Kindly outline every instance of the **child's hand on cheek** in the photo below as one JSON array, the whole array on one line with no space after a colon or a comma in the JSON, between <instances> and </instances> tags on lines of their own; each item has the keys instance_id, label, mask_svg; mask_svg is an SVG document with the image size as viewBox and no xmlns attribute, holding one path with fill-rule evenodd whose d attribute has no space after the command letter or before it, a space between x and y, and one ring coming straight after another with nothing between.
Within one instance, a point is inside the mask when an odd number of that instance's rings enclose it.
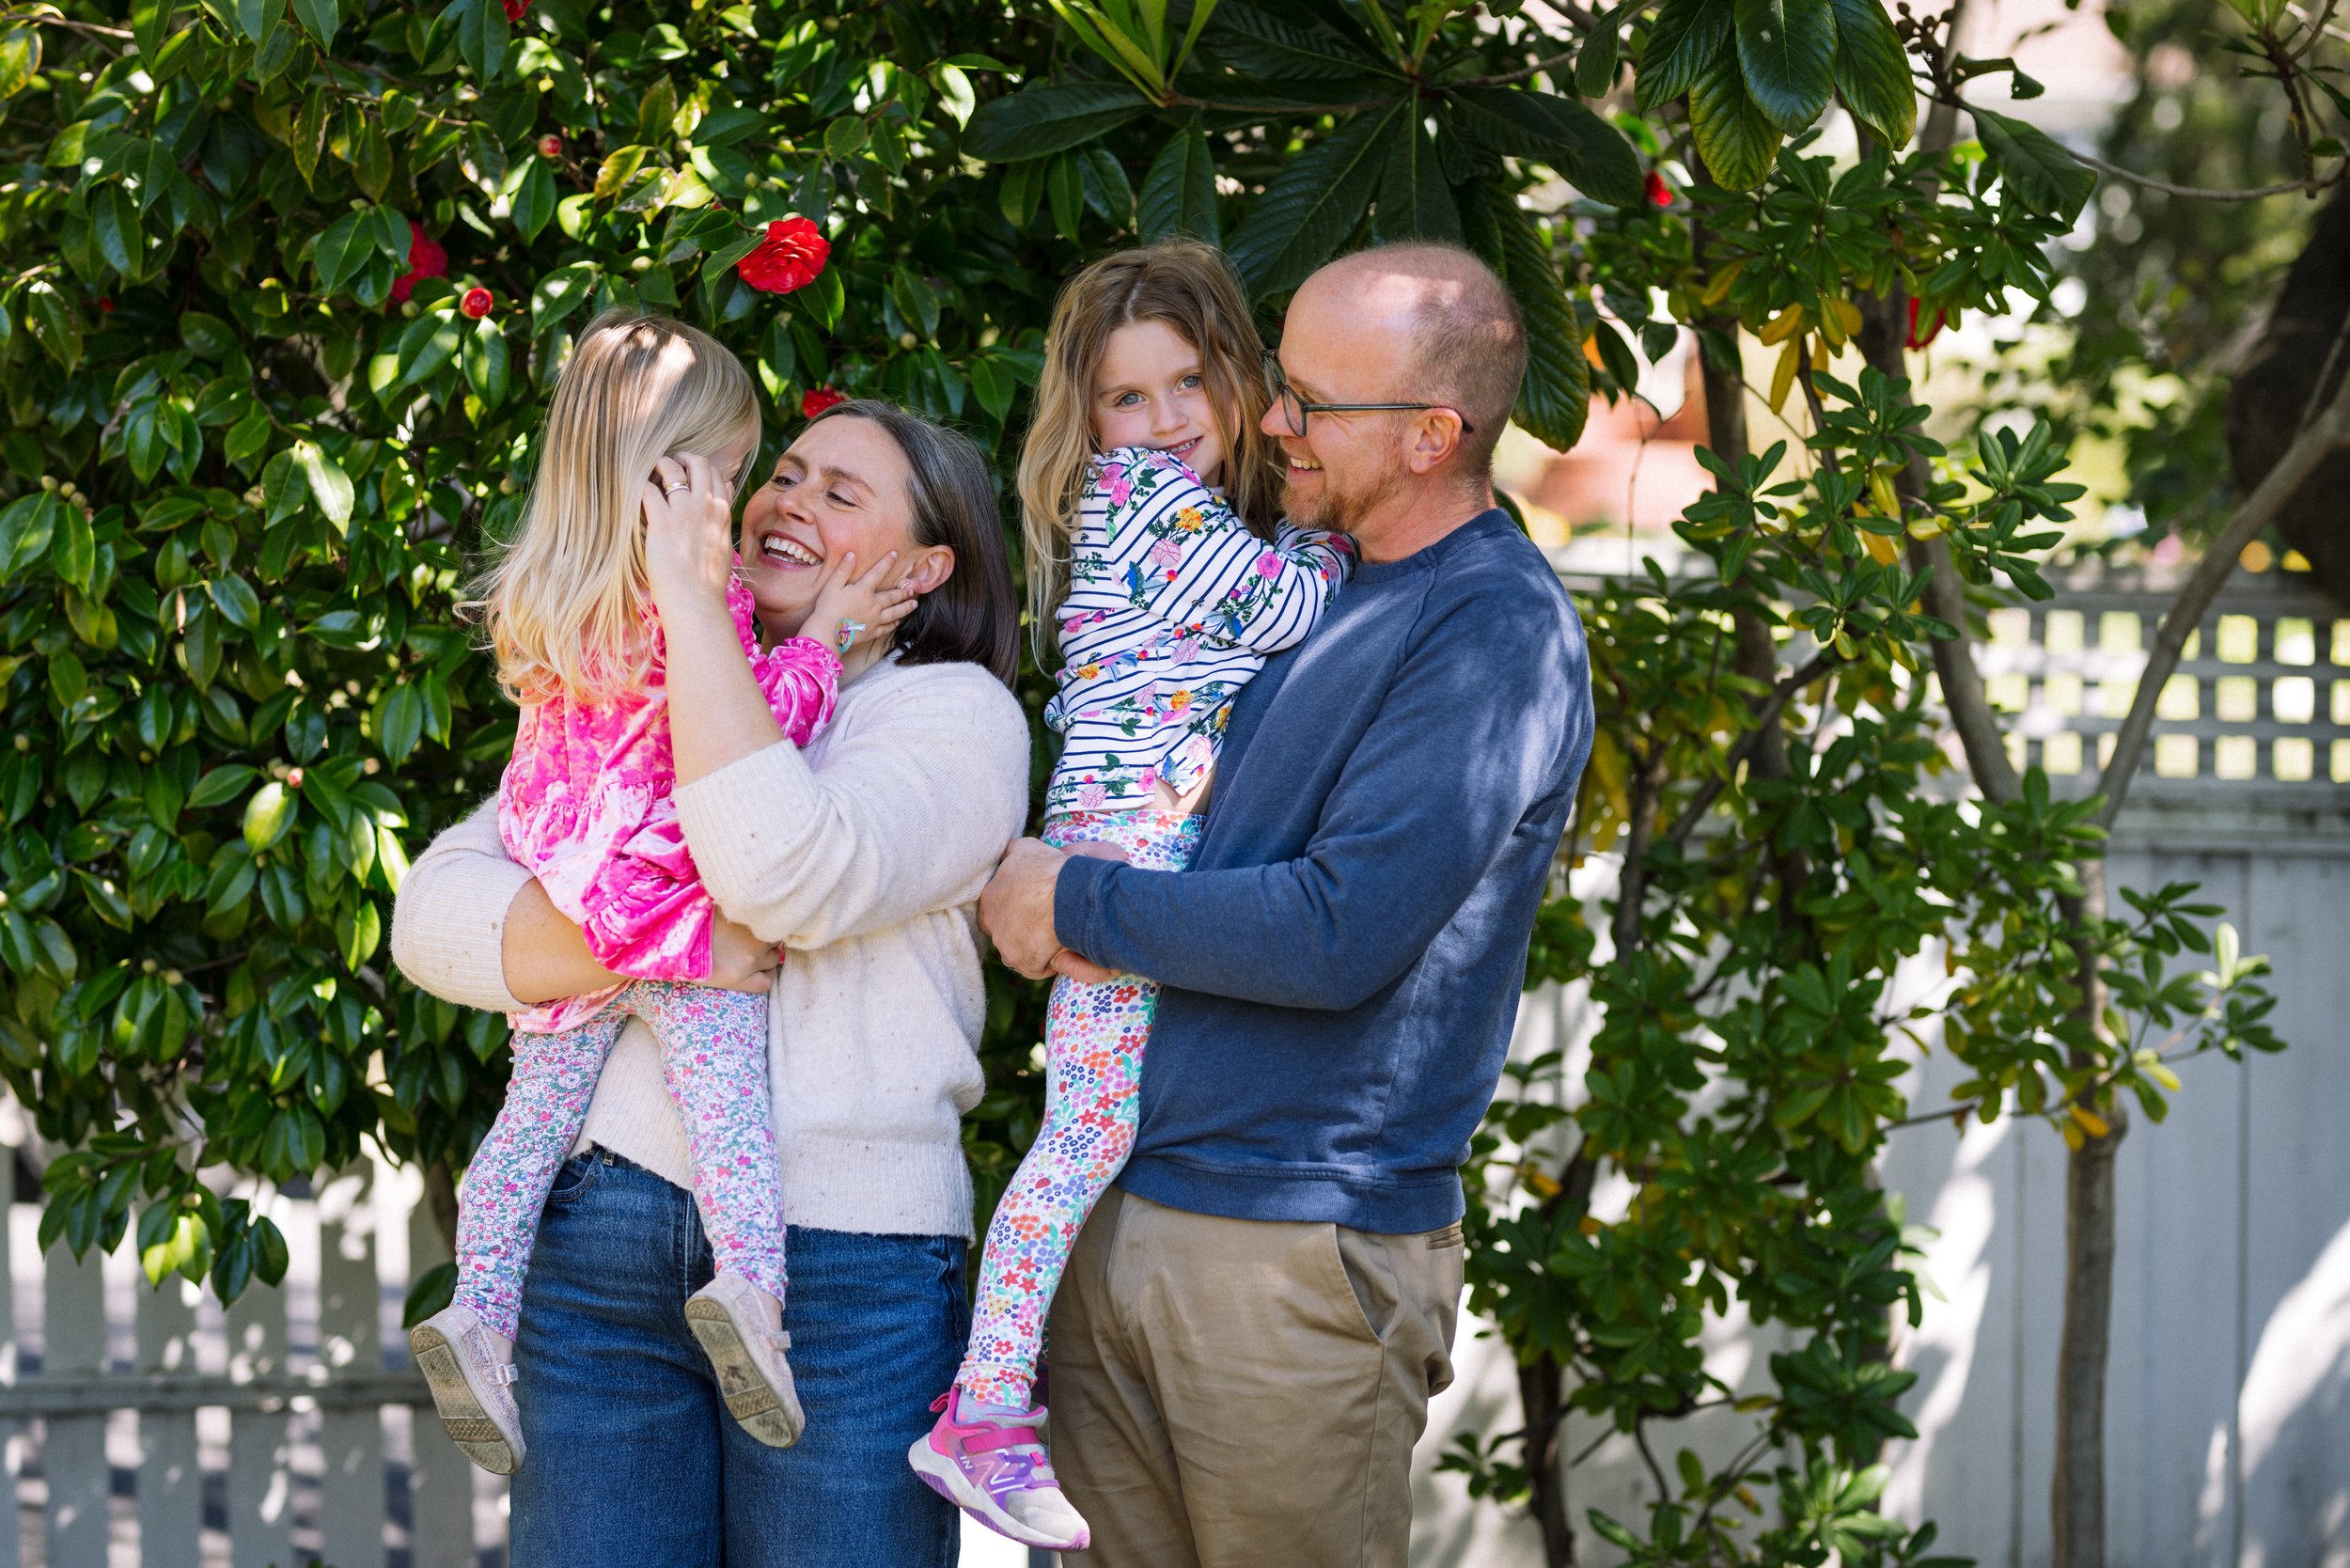
<instances>
[{"instance_id":1,"label":"child's hand on cheek","mask_svg":"<svg viewBox=\"0 0 2350 1568\"><path fill-rule=\"evenodd\" d=\"M870 666L888 647L897 625L915 610L919 599L895 571L899 554L893 550L860 574L854 551L842 555L820 592L800 634L831 648L842 659L845 671L852 674Z\"/></svg>"}]
</instances>

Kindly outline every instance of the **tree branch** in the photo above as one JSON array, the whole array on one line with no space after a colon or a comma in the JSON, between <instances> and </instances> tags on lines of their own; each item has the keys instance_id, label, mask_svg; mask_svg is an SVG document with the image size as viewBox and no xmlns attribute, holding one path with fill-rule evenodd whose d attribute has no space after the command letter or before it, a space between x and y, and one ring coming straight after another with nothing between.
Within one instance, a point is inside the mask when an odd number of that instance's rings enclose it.
<instances>
[{"instance_id":1,"label":"tree branch","mask_svg":"<svg viewBox=\"0 0 2350 1568\"><path fill-rule=\"evenodd\" d=\"M1794 693L1815 682L1841 661L1832 649L1824 649L1803 666L1778 682L1754 713L1754 724L1726 756L1722 771L1708 780L1669 828L1666 837L1677 844L1684 842L1736 773L1763 740Z\"/></svg>"},{"instance_id":2,"label":"tree branch","mask_svg":"<svg viewBox=\"0 0 2350 1568\"><path fill-rule=\"evenodd\" d=\"M2150 733L2160 693L2182 658L2186 643L2237 565L2240 555L2326 459L2350 442L2350 382L2345 383L2315 421L2306 424L2285 453L2243 503L2228 525L2207 550L2165 618L2127 715L2117 734L2114 751L2097 784L2106 800L2097 819L2099 825L2110 827L2135 780Z\"/></svg>"}]
</instances>

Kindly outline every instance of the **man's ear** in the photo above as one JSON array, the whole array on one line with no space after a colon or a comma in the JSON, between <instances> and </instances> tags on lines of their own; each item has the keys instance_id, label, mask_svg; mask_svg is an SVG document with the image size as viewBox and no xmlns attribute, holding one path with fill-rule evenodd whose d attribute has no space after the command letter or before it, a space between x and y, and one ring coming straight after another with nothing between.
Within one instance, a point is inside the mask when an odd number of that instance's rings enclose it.
<instances>
[{"instance_id":1,"label":"man's ear","mask_svg":"<svg viewBox=\"0 0 2350 1568\"><path fill-rule=\"evenodd\" d=\"M955 566L955 554L950 546L940 545L921 548L916 551L903 577L905 584L917 595L925 594L938 588L951 575Z\"/></svg>"},{"instance_id":2,"label":"man's ear","mask_svg":"<svg viewBox=\"0 0 2350 1568\"><path fill-rule=\"evenodd\" d=\"M1420 412L1413 423L1406 454L1407 468L1415 475L1431 474L1447 463L1461 447L1464 422L1458 412L1449 408L1434 408Z\"/></svg>"}]
</instances>

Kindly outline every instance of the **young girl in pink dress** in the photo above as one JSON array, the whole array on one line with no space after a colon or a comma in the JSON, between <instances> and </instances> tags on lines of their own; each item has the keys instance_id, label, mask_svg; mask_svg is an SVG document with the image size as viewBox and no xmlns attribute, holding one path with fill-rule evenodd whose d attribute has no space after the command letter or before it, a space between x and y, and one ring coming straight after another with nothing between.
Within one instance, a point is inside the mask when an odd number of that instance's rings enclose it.
<instances>
[{"instance_id":1,"label":"young girl in pink dress","mask_svg":"<svg viewBox=\"0 0 2350 1568\"><path fill-rule=\"evenodd\" d=\"M1046 791L1044 839L1058 846L1111 843L1137 869L1181 870L1198 849L1206 798L1232 700L1271 654L1295 645L1312 630L1354 563L1352 541L1277 522L1277 447L1259 427L1270 400L1249 310L1218 251L1180 239L1111 256L1075 276L1057 303L1020 475L1032 619L1056 630L1062 668L1044 719L1065 741ZM1042 1126L999 1202L985 1242L966 1356L931 1434L910 1447L909 1462L928 1483L996 1531L1033 1547L1073 1552L1088 1546L1089 1528L1060 1490L1037 1431L1045 1412L1032 1406L1045 1316L1080 1228L1135 1144L1141 1061L1155 1014L1156 984L1126 975L1100 984L1057 981L1046 1023L1047 1105Z\"/></svg>"},{"instance_id":2,"label":"young girl in pink dress","mask_svg":"<svg viewBox=\"0 0 2350 1568\"><path fill-rule=\"evenodd\" d=\"M760 1442L789 1448L803 1427L780 1325L786 1281L783 1212L766 1071L767 998L698 983L711 975L714 904L701 885L676 813L662 635L646 578L642 504L657 461L672 453L699 452L738 486L749 474L761 430L748 373L712 337L675 321L614 312L590 322L562 372L540 442L540 466L520 529L487 579L480 603L505 690L522 706L513 754L500 784L497 816L507 850L581 929L590 952L619 980L607 988L538 1006L513 1018L513 1070L504 1105L468 1168L461 1201L454 1301L412 1332L412 1345L452 1440L485 1470L510 1474L525 1457L513 1389L512 1344L536 1223L559 1164L574 1150L603 1060L631 1016L652 1027L693 1156L695 1194L716 1264L715 1278L684 1309L732 1415ZM914 604L875 568L861 580L828 585L799 636L761 649L747 588L735 582L728 598L744 651L787 739L805 746L831 717L845 654L860 637L883 636Z\"/></svg>"}]
</instances>

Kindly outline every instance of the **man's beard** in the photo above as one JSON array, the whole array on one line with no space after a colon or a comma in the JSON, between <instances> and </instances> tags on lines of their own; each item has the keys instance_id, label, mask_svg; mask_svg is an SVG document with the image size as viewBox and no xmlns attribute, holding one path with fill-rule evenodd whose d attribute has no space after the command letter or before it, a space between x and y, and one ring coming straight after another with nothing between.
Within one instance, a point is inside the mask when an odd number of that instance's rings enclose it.
<instances>
[{"instance_id":1,"label":"man's beard","mask_svg":"<svg viewBox=\"0 0 2350 1568\"><path fill-rule=\"evenodd\" d=\"M1300 496L1296 486L1285 477L1281 500L1283 515L1295 525L1329 532L1355 533L1361 520L1397 494L1405 482L1406 469L1399 455L1392 453L1378 472L1342 487L1336 471L1325 467L1318 494Z\"/></svg>"}]
</instances>

